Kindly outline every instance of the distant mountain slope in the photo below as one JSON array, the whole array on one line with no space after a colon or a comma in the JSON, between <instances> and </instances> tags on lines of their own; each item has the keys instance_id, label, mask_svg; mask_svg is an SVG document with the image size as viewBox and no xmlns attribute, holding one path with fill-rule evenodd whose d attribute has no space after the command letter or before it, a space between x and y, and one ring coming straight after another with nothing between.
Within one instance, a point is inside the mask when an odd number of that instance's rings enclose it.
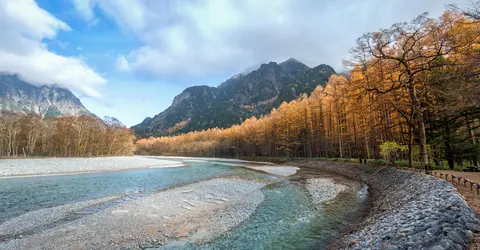
<instances>
[{"instance_id":1,"label":"distant mountain slope","mask_svg":"<svg viewBox=\"0 0 480 250\"><path fill-rule=\"evenodd\" d=\"M78 115L91 114L82 104L78 98L69 90L58 86L52 85L36 86L28 83L22 80L16 75L0 73L0 111L7 111L20 114L36 114L43 117L60 116L74 116Z\"/></svg>"},{"instance_id":2,"label":"distant mountain slope","mask_svg":"<svg viewBox=\"0 0 480 250\"><path fill-rule=\"evenodd\" d=\"M282 102L294 100L302 93L310 94L318 85L324 85L330 76L335 73L334 69L326 64L311 68L292 58L290 59L279 64L272 62L261 65L258 69L246 74L238 74L227 80L217 87L201 86L195 86L187 88L180 94L175 97L171 106L152 118L147 118L141 123L131 128L138 134L144 136L175 134L217 127L228 127L235 124L239 124L242 120L252 116L258 116L269 113L274 107L278 107Z\"/></svg>"}]
</instances>

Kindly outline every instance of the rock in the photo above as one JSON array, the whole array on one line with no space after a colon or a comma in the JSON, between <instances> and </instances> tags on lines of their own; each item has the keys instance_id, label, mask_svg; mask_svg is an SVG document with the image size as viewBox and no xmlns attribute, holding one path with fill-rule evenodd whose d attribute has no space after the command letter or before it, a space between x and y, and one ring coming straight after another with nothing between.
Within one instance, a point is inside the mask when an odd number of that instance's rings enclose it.
<instances>
[{"instance_id":1,"label":"rock","mask_svg":"<svg viewBox=\"0 0 480 250\"><path fill-rule=\"evenodd\" d=\"M185 200L186 203L193 207L195 207L195 205L187 200Z\"/></svg>"},{"instance_id":2,"label":"rock","mask_svg":"<svg viewBox=\"0 0 480 250\"><path fill-rule=\"evenodd\" d=\"M473 239L473 232L469 230L467 230L467 234L466 232L467 236L468 242L471 242Z\"/></svg>"},{"instance_id":3,"label":"rock","mask_svg":"<svg viewBox=\"0 0 480 250\"><path fill-rule=\"evenodd\" d=\"M453 231L452 231L447 233L447 236L451 239L456 243L463 245L465 244L465 241L457 232Z\"/></svg>"},{"instance_id":4,"label":"rock","mask_svg":"<svg viewBox=\"0 0 480 250\"><path fill-rule=\"evenodd\" d=\"M408 233L414 229L410 227L408 228L401 228L397 231L400 233Z\"/></svg>"},{"instance_id":5,"label":"rock","mask_svg":"<svg viewBox=\"0 0 480 250\"><path fill-rule=\"evenodd\" d=\"M129 210L115 210L111 212L113 215L123 215L129 213Z\"/></svg>"},{"instance_id":6,"label":"rock","mask_svg":"<svg viewBox=\"0 0 480 250\"><path fill-rule=\"evenodd\" d=\"M454 249L457 250L463 250L463 247L461 245L454 243L456 244L453 244Z\"/></svg>"},{"instance_id":7,"label":"rock","mask_svg":"<svg viewBox=\"0 0 480 250\"><path fill-rule=\"evenodd\" d=\"M455 243L451 240L447 239L442 239L440 242L441 246L445 248L446 249L452 249L454 244Z\"/></svg>"},{"instance_id":8,"label":"rock","mask_svg":"<svg viewBox=\"0 0 480 250\"><path fill-rule=\"evenodd\" d=\"M479 232L480 230L480 225L472 223L466 223L465 225L467 229L472 231L475 232Z\"/></svg>"},{"instance_id":9,"label":"rock","mask_svg":"<svg viewBox=\"0 0 480 250\"><path fill-rule=\"evenodd\" d=\"M449 232L453 230L451 227L447 226L445 227L444 228L443 226L442 231L447 232Z\"/></svg>"},{"instance_id":10,"label":"rock","mask_svg":"<svg viewBox=\"0 0 480 250\"><path fill-rule=\"evenodd\" d=\"M430 248L427 249L431 250L448 250L444 248L444 247L436 245L437 246L434 246Z\"/></svg>"}]
</instances>

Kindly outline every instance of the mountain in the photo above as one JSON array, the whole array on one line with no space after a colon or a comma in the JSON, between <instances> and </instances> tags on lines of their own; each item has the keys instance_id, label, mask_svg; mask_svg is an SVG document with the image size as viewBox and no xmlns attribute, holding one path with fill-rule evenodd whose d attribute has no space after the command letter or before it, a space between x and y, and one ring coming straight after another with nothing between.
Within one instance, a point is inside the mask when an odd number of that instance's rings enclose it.
<instances>
[{"instance_id":1,"label":"mountain","mask_svg":"<svg viewBox=\"0 0 480 250\"><path fill-rule=\"evenodd\" d=\"M49 117L91 114L82 104L78 98L68 89L53 85L36 86L28 83L19 78L18 75L0 73L0 111L7 111L19 114L36 114L45 117Z\"/></svg>"},{"instance_id":2,"label":"mountain","mask_svg":"<svg viewBox=\"0 0 480 250\"><path fill-rule=\"evenodd\" d=\"M141 123L132 127L136 133L143 136L176 134L217 127L223 128L232 126L251 116L258 116L269 113L272 109L279 106L282 102L294 100L304 93L310 94L318 85L325 85L331 75L335 73L334 69L327 65L321 65L311 68L295 59L291 58L279 64L272 62L261 65L258 69L246 74L238 74L222 83L218 87L200 86L189 87L175 97L170 107L152 118L148 117Z\"/></svg>"}]
</instances>

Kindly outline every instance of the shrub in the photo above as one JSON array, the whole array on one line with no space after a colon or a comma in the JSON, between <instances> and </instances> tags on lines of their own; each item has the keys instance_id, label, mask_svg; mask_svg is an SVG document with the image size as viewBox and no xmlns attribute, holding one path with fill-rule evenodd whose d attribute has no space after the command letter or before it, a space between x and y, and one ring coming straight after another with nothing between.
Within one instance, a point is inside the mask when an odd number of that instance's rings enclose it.
<instances>
[{"instance_id":1,"label":"shrub","mask_svg":"<svg viewBox=\"0 0 480 250\"><path fill-rule=\"evenodd\" d=\"M407 150L407 146L404 146L400 145L396 142L390 141L389 141L382 143L380 146L380 153L386 162L388 162L395 165L395 161L399 159L399 153Z\"/></svg>"}]
</instances>

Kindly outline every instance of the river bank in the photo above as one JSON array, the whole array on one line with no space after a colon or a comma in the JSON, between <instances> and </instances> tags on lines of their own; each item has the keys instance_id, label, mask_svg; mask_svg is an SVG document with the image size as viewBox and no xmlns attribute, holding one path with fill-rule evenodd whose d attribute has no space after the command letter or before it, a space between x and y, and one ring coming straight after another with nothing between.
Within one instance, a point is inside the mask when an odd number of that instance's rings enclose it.
<instances>
[{"instance_id":1,"label":"river bank","mask_svg":"<svg viewBox=\"0 0 480 250\"><path fill-rule=\"evenodd\" d=\"M63 175L90 173L113 172L117 171L138 169L159 168L186 167L185 163L194 162L216 162L232 166L239 166L257 170L281 176L287 176L295 174L297 167L288 167L266 162L262 162L248 161L236 159L214 158L188 157L172 157L140 156L115 156L113 157L72 158L14 158L0 159L0 178L8 178L27 177Z\"/></svg>"},{"instance_id":2,"label":"river bank","mask_svg":"<svg viewBox=\"0 0 480 250\"><path fill-rule=\"evenodd\" d=\"M30 178L17 178L25 175L0 179L0 193L6 194L0 205L0 249L126 249L167 247L195 249L228 248L244 249L277 247L284 248L324 249L330 240L341 231L348 222L347 218L361 202L357 199L358 185L340 176L325 175L321 172L307 173L297 168L239 161L219 160L196 158L172 158L137 157L129 159L148 159L140 162L180 162L186 166L175 168L143 168L127 171L102 171L116 162L107 162L108 166L87 166L95 173L87 174L52 175L48 174ZM40 163L53 162L63 171L78 163L76 158L71 159L73 164L64 163L64 159L52 158ZM15 164L20 165L25 161L21 159Z\"/></svg>"},{"instance_id":3,"label":"river bank","mask_svg":"<svg viewBox=\"0 0 480 250\"><path fill-rule=\"evenodd\" d=\"M120 247L134 248L139 247L158 246L170 240L180 240L187 237L191 240L200 239L207 239L213 235L218 235L234 227L254 213L257 206L263 201L264 197L260 190L266 183L245 180L233 178L216 178L211 180L174 188L139 199L124 203L120 203L90 215L78 218L72 221L55 219L49 220L48 215L61 209L55 208L42 210L25 214L5 223L0 226L0 236L3 240L0 244L0 249L114 249ZM30 222L40 217L46 218L41 222L32 227ZM71 206L70 212L81 212L76 207L88 205L88 204Z\"/></svg>"},{"instance_id":4,"label":"river bank","mask_svg":"<svg viewBox=\"0 0 480 250\"><path fill-rule=\"evenodd\" d=\"M372 201L372 205L364 221L354 226L345 235L332 245L330 249L467 249L472 242L473 234L480 231L480 223L475 213L467 204L463 198L450 183L427 175L401 170L391 167L383 167L335 162L311 161L295 161L286 163L289 165L316 168L324 171L343 175L354 180L360 181L368 185Z\"/></svg>"},{"instance_id":5,"label":"river bank","mask_svg":"<svg viewBox=\"0 0 480 250\"><path fill-rule=\"evenodd\" d=\"M14 159L0 159L0 178L6 177L32 176L74 174L93 172L103 172L135 169L148 168L159 168L180 167L185 165L179 161L151 158L147 157L131 156L118 156L114 157L75 158L36 158Z\"/></svg>"},{"instance_id":6,"label":"river bank","mask_svg":"<svg viewBox=\"0 0 480 250\"><path fill-rule=\"evenodd\" d=\"M273 215L283 211L278 210L285 202L285 195L289 195L291 203L288 208L296 211L306 208L308 198L321 212L331 200L346 193L359 195L360 185L355 184L343 185L349 181L341 180L336 184L334 175L343 175L350 179L368 185L370 208L363 222L351 226L344 235L330 245L330 249L421 249L467 249L471 243L473 234L480 231L479 221L474 212L450 183L433 177L385 166L370 166L339 162L305 161L289 161L285 165L302 167L277 167L271 164L263 165L234 160L197 158L120 157L86 158L21 159L0 161L0 173L12 177L19 177L31 174L49 175L56 174L74 174L72 171L103 172L89 177L76 176L68 182L51 183L56 177L41 181L36 191L48 198L47 192L57 193L59 189L73 180L102 188L103 181L116 185L123 185L112 181L121 178L135 187L139 177L149 182L152 188L162 182L169 189L125 201L121 197L115 196L37 210L20 215L0 225L0 248L13 249L58 248L66 249L81 248L105 248L158 246L172 241L193 244L217 237L235 228L254 215L253 227L249 228L248 223L237 231L238 240L230 242L226 239L222 246L238 246L244 231L252 230L245 237L259 234L255 226L271 220ZM320 223L307 224L318 219L312 216L313 209L307 208L303 216L292 217L289 225L299 231L304 227ZM209 180L174 187L175 183L194 182L195 178L185 180L185 173L200 174ZM258 214L258 207L264 203L266 193L279 201ZM134 168L145 171L119 174L109 178L107 172ZM243 167L255 170L257 175L263 172L275 175L268 178L253 179L250 172ZM276 236L268 235L280 225L272 224L263 234L273 240ZM16 179L11 182L28 188L34 181L24 182ZM156 174L147 168L163 168L170 173ZM244 177L219 177L230 173L239 174ZM86 210L95 210L98 205L104 206L93 213L84 214ZM300 195L304 205L295 207ZM300 236L308 238L311 232L303 231ZM168 168L172 166L191 166L197 167L185 168ZM316 243L311 242L305 245L308 249ZM256 245L265 241L257 239ZM314 230L317 237L320 228ZM290 213L285 213L282 218L288 217ZM105 207L102 203L113 203ZM299 237L293 235L290 241ZM337 218L342 222L342 214ZM281 196L276 190L284 192ZM306 196L303 189L310 193ZM282 227L288 225L283 221Z\"/></svg>"}]
</instances>

